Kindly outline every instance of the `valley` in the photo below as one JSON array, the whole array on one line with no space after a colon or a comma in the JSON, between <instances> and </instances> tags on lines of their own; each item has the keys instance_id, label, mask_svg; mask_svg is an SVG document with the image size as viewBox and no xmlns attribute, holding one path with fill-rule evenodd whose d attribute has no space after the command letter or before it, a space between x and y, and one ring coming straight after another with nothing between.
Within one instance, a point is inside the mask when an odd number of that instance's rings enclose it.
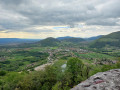
<instances>
[{"instance_id":1,"label":"valley","mask_svg":"<svg viewBox=\"0 0 120 90\"><path fill-rule=\"evenodd\" d=\"M50 38L52 37L48 38L32 43L26 43L11 45L1 45L0 48L0 88L4 88L9 90L14 89L23 90L20 88L26 88L26 90L28 89L29 85L27 86L23 86L31 82L35 87L30 86L31 88L35 88L35 90L42 88L43 88L42 84L41 85L41 87L37 86L36 87L37 83L49 83L50 84L44 84L46 89L46 87L50 88L46 90L51 90L51 88L55 88L60 87L61 89L62 90L62 88L66 88L66 90L68 90L79 83L90 77L98 72L106 71L112 69L120 68L120 57L119 59L120 52L120 48L116 46L105 45L105 46L101 48L90 46L94 43L99 42L97 41L105 36L102 37L100 37L95 40L90 40L90 41L79 38L67 37L67 39L62 37L62 39ZM36 78L41 81L36 81L35 86L33 82L35 78ZM9 82L8 84L9 79L11 80L15 80L15 82L14 81L10 81L12 86L11 88ZM49 80L51 80L51 84ZM42 77L43 81L41 79ZM45 80L47 79L48 81Z\"/></svg>"},{"instance_id":2,"label":"valley","mask_svg":"<svg viewBox=\"0 0 120 90\"><path fill-rule=\"evenodd\" d=\"M78 46L79 47L71 47L73 46L68 47L64 46L66 47L60 47L54 46L56 47L38 47L22 48L13 48L5 49L7 48L1 49L0 58L0 62L1 70L14 71L22 71L30 69L33 70L34 67L47 63L53 63L51 62L56 61L62 59L62 60L66 60L72 57L77 57L83 59L83 62L89 62L93 64L94 63L96 63L96 61L100 63L104 62L105 63L109 63L107 62L111 63L115 62L116 58L115 56L112 56L105 54L94 52L86 49L82 49Z\"/></svg>"}]
</instances>

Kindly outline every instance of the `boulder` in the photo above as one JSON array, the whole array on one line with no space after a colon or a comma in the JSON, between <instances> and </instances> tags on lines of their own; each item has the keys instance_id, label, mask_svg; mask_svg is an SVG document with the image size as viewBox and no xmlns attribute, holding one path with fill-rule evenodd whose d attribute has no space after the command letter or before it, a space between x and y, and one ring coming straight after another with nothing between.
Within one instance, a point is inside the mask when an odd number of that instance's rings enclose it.
<instances>
[{"instance_id":1,"label":"boulder","mask_svg":"<svg viewBox=\"0 0 120 90\"><path fill-rule=\"evenodd\" d=\"M70 90L120 90L120 69L114 69L109 71L104 72L100 72L90 77L90 78L79 84Z\"/></svg>"}]
</instances>

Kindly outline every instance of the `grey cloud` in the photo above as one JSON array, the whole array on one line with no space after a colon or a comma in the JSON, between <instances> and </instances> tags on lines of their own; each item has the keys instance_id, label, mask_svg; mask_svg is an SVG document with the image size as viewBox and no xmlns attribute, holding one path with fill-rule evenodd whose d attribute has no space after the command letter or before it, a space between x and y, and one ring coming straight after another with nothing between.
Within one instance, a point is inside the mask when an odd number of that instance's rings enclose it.
<instances>
[{"instance_id":1,"label":"grey cloud","mask_svg":"<svg viewBox=\"0 0 120 90\"><path fill-rule=\"evenodd\" d=\"M25 1L27 0L0 0L0 4L1 3L5 5L18 5L24 2Z\"/></svg>"},{"instance_id":2,"label":"grey cloud","mask_svg":"<svg viewBox=\"0 0 120 90\"><path fill-rule=\"evenodd\" d=\"M49 32L47 33L54 32L53 30L43 29L41 30L30 30L25 32L36 33L37 34L38 33L42 33Z\"/></svg>"},{"instance_id":3,"label":"grey cloud","mask_svg":"<svg viewBox=\"0 0 120 90\"><path fill-rule=\"evenodd\" d=\"M44 25L42 26L49 25L69 25L70 27L74 27L75 24L82 22L86 23L88 25L93 25L116 26L120 24L116 23L120 21L118 19L120 16L120 0L51 0L53 1L49 0L0 0L0 5L1 10L5 11L8 17L7 19L2 19L2 18L7 16L0 15L0 23L2 26L3 27L7 29L13 29L13 31L16 30L26 28L31 27L35 25ZM9 15L9 14L14 15L12 16L16 15L16 18L13 18L13 21ZM6 20L6 22L3 21Z\"/></svg>"},{"instance_id":4,"label":"grey cloud","mask_svg":"<svg viewBox=\"0 0 120 90\"><path fill-rule=\"evenodd\" d=\"M1 30L6 32L3 33L16 32L22 32L20 31L31 33L37 34L40 33L51 32L55 32L53 30L43 29L39 30L33 29L26 29L18 30L20 29L14 30L9 29L9 30L4 31L6 30Z\"/></svg>"},{"instance_id":5,"label":"grey cloud","mask_svg":"<svg viewBox=\"0 0 120 90\"><path fill-rule=\"evenodd\" d=\"M89 25L96 25L109 26L114 26L118 25L119 27L120 24L116 23L120 21L119 20L118 18L105 18L103 19L100 18L96 19L91 19L85 22Z\"/></svg>"}]
</instances>

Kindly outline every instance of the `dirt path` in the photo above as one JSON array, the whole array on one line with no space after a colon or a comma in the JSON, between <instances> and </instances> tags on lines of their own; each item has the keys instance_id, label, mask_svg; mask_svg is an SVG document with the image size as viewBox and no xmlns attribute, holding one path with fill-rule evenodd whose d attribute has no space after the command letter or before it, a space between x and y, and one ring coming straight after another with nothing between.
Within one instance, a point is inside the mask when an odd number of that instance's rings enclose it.
<instances>
[{"instance_id":1,"label":"dirt path","mask_svg":"<svg viewBox=\"0 0 120 90\"><path fill-rule=\"evenodd\" d=\"M54 64L52 63L47 63L42 65L41 65L34 68L35 72L36 71L44 70L46 66Z\"/></svg>"}]
</instances>

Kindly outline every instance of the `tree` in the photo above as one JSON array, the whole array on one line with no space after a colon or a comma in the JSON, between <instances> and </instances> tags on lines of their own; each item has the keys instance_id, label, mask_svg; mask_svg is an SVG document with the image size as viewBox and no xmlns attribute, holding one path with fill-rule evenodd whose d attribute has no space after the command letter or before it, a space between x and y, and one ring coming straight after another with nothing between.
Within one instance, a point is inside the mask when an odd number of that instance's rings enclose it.
<instances>
[{"instance_id":1,"label":"tree","mask_svg":"<svg viewBox=\"0 0 120 90\"><path fill-rule=\"evenodd\" d=\"M6 75L6 71L0 71L0 76L5 76Z\"/></svg>"},{"instance_id":2,"label":"tree","mask_svg":"<svg viewBox=\"0 0 120 90\"><path fill-rule=\"evenodd\" d=\"M67 71L71 73L72 77L71 79L72 81L72 85L74 83L75 84L82 81L83 76L84 77L83 73L84 65L80 59L76 58L70 58L72 59L68 60L67 65Z\"/></svg>"}]
</instances>

